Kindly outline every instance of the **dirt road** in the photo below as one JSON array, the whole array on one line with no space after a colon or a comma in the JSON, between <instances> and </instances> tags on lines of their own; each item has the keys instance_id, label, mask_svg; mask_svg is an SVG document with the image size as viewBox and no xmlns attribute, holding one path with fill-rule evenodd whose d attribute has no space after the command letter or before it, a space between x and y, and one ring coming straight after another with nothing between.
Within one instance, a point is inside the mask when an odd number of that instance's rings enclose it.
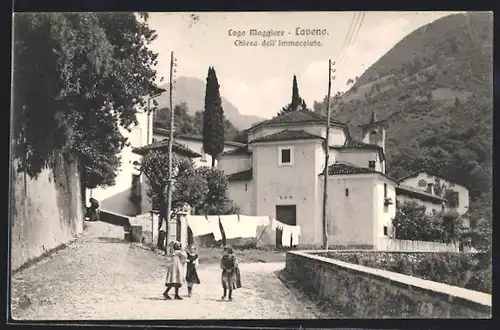
<instances>
[{"instance_id":1,"label":"dirt road","mask_svg":"<svg viewBox=\"0 0 500 330\"><path fill-rule=\"evenodd\" d=\"M12 279L12 317L18 320L71 320L94 319L106 320L155 319L252 319L315 318L312 307L306 305L287 289L276 276L276 272L284 268L284 263L241 263L241 268L243 287L235 291L232 302L221 301L220 271L217 264L200 265L199 273L202 284L195 287L193 298L186 297L181 301L167 301L163 298L165 266L163 257L123 241L123 228L98 222L88 224L88 229L83 237L65 249L50 257L14 275ZM187 295L185 286L181 291L181 296Z\"/></svg>"}]
</instances>

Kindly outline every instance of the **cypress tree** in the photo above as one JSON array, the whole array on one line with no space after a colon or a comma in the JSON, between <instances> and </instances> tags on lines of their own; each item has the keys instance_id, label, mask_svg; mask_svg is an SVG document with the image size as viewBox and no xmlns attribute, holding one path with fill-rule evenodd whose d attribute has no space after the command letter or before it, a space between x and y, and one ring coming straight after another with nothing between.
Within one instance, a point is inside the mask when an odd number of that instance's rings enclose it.
<instances>
[{"instance_id":1,"label":"cypress tree","mask_svg":"<svg viewBox=\"0 0 500 330\"><path fill-rule=\"evenodd\" d=\"M302 100L299 94L298 86L296 77L294 74L293 78L292 93L292 100L290 105L291 111L297 110L301 104L302 102Z\"/></svg>"},{"instance_id":2,"label":"cypress tree","mask_svg":"<svg viewBox=\"0 0 500 330\"><path fill-rule=\"evenodd\" d=\"M278 115L282 115L289 112L303 109L307 109L307 107L304 100L301 98L299 93L297 79L295 75L293 77L292 94L292 98L291 103L288 104L284 107L282 109Z\"/></svg>"},{"instance_id":3,"label":"cypress tree","mask_svg":"<svg viewBox=\"0 0 500 330\"><path fill-rule=\"evenodd\" d=\"M205 104L203 116L203 144L204 152L212 156L212 167L215 167L215 161L224 150L225 131L224 128L224 117L218 82L215 70L213 67L209 67L206 82Z\"/></svg>"}]
</instances>

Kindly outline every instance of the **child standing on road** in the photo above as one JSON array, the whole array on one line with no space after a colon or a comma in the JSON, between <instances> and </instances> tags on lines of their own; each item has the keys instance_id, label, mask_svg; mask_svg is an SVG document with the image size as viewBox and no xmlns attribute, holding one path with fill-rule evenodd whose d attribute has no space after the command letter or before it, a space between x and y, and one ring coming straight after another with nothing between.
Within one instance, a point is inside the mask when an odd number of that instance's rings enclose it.
<instances>
[{"instance_id":1,"label":"child standing on road","mask_svg":"<svg viewBox=\"0 0 500 330\"><path fill-rule=\"evenodd\" d=\"M197 269L199 264L199 258L196 252L195 246L191 245L188 249L187 255L186 274L186 279L188 290L188 296L191 297L192 293L192 289L194 284L201 284L197 273Z\"/></svg>"},{"instance_id":2,"label":"child standing on road","mask_svg":"<svg viewBox=\"0 0 500 330\"><path fill-rule=\"evenodd\" d=\"M222 274L221 279L223 290L223 295L221 299L224 300L226 297L227 292L228 294L228 300L232 301L232 294L233 290L241 287L241 283L239 269L237 259L235 255L233 254L233 250L231 246L226 246L223 250L223 256L221 260L221 264Z\"/></svg>"},{"instance_id":3,"label":"child standing on road","mask_svg":"<svg viewBox=\"0 0 500 330\"><path fill-rule=\"evenodd\" d=\"M177 241L173 243L173 250L170 262L167 267L167 271L165 283L166 289L163 294L166 299L169 300L171 299L168 294L171 288L175 288L175 294L174 299L179 300L183 300L179 295L179 289L182 285L185 280L185 271L184 266L187 261L187 254L182 250L181 243Z\"/></svg>"}]
</instances>

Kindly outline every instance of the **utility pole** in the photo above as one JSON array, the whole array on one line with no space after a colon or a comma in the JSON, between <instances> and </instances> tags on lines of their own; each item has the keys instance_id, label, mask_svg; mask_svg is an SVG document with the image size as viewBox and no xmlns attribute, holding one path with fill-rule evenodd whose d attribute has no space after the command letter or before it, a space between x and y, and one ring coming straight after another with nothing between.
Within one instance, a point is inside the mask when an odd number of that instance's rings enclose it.
<instances>
[{"instance_id":1,"label":"utility pole","mask_svg":"<svg viewBox=\"0 0 500 330\"><path fill-rule=\"evenodd\" d=\"M173 51L171 52L170 73L170 77L169 82L170 86L169 91L169 105L171 114L170 121L170 128L168 146L168 181L167 190L166 221L166 227L167 245L168 243L170 233L169 232L170 218L172 199L172 153L173 139L174 121L174 117L173 96L172 98L173 90L173 77L175 62Z\"/></svg>"},{"instance_id":2,"label":"utility pole","mask_svg":"<svg viewBox=\"0 0 500 330\"><path fill-rule=\"evenodd\" d=\"M325 157L324 178L324 183L323 206L323 216L322 220L323 230L323 249L328 251L328 242L327 219L327 214L328 184L328 176L329 154L329 144L330 122L330 106L331 92L331 88L332 74L336 71L331 66L336 64L329 59L328 82L328 89L326 110L327 114L326 133L326 138L324 142Z\"/></svg>"}]
</instances>

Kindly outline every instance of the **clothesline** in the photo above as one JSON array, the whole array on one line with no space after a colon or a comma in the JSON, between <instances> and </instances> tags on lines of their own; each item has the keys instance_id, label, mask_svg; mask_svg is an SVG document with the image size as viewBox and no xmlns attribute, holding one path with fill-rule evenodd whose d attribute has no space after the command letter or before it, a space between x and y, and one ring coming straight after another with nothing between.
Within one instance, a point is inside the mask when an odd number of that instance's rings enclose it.
<instances>
[{"instance_id":1,"label":"clothesline","mask_svg":"<svg viewBox=\"0 0 500 330\"><path fill-rule=\"evenodd\" d=\"M194 237L213 234L216 241L222 239L221 227L224 232L226 239L243 238L258 238L258 242L263 238L265 245L276 245L278 240L274 236L277 232L281 232L286 239L282 244L284 246L297 245L300 237L300 226L293 226L282 223L273 217L269 216L256 216L238 215L234 215L206 216L188 215L187 218L188 225Z\"/></svg>"}]
</instances>

